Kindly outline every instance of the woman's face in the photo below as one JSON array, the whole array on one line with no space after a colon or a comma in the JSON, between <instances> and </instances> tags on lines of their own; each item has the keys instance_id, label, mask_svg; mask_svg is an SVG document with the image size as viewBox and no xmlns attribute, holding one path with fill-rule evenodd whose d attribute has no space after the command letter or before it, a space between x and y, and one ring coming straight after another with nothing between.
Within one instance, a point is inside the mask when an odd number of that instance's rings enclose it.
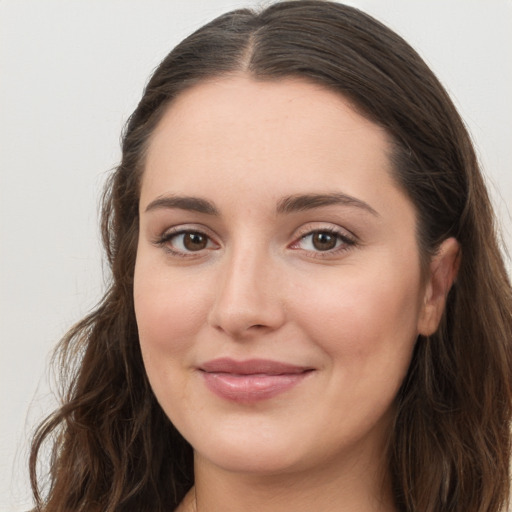
<instances>
[{"instance_id":1,"label":"woman's face","mask_svg":"<svg viewBox=\"0 0 512 512\"><path fill-rule=\"evenodd\" d=\"M140 232L135 273L135 307L144 362L154 393L167 415L194 448L197 460L229 470L271 473L351 463L373 463L386 441L395 397L409 365L414 343L424 321L424 297L412 204L391 178L388 138L384 130L357 114L341 96L303 81L260 82L239 76L202 83L183 93L168 109L156 130L149 146L140 199Z\"/></svg>"}]
</instances>

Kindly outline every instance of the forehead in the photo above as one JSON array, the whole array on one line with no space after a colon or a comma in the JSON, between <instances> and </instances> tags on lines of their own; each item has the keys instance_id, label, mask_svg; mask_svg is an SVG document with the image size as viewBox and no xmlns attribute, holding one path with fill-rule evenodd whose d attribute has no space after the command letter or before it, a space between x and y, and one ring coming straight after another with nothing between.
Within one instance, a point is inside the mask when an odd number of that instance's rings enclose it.
<instances>
[{"instance_id":1,"label":"forehead","mask_svg":"<svg viewBox=\"0 0 512 512\"><path fill-rule=\"evenodd\" d=\"M237 166L249 169L256 165L278 174L293 161L297 171L306 179L310 165L328 168L333 166L366 168L370 166L389 171L388 136L384 130L357 113L341 95L302 80L256 81L243 75L201 83L183 92L168 108L152 136L147 153L146 170L165 167L177 177L184 165L190 171L199 171L206 163L210 171L229 165L235 174Z\"/></svg>"},{"instance_id":2,"label":"forehead","mask_svg":"<svg viewBox=\"0 0 512 512\"><path fill-rule=\"evenodd\" d=\"M326 191L335 188L366 201L372 197L378 201L383 185L397 189L391 177L389 154L390 147L389 138L384 129L357 113L343 96L320 86L301 80L257 81L245 76L234 76L200 83L183 92L167 109L150 140L143 179L141 202L149 201L159 194L180 193L211 196L220 190L225 195L226 187L243 186L243 190L277 198L285 195Z\"/></svg>"},{"instance_id":3,"label":"forehead","mask_svg":"<svg viewBox=\"0 0 512 512\"><path fill-rule=\"evenodd\" d=\"M328 144L333 136L364 133L365 139L369 136L384 147L387 143L387 133L374 123L360 115L348 100L340 94L320 85L301 79L291 79L266 81L253 79L245 75L235 75L201 82L182 92L169 106L152 136L153 144L162 137L167 138L171 128L176 137L186 137L187 141L204 142L206 138L213 143L237 142L245 146L250 142L270 143L270 137L275 144L275 130L282 130L287 139L280 140L284 150L302 137L321 145ZM246 139L247 131L252 133L251 142ZM260 128L271 128L274 132L270 133Z\"/></svg>"}]
</instances>

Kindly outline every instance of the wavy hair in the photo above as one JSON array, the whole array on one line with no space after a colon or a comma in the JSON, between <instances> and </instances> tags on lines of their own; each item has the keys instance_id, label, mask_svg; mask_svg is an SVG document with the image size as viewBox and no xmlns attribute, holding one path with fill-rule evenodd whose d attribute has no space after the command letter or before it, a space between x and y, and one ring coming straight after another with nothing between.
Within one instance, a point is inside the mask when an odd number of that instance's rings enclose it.
<instances>
[{"instance_id":1,"label":"wavy hair","mask_svg":"<svg viewBox=\"0 0 512 512\"><path fill-rule=\"evenodd\" d=\"M512 399L512 292L498 242L493 211L468 132L447 93L419 55L398 35L368 15L352 7L321 0L280 1L260 11L235 10L208 23L178 45L157 67L125 128L122 141L122 160L109 179L102 203L102 236L113 277L101 304L62 339L54 359L66 382L61 407L40 425L33 440L29 469L38 512L165 512L177 506L194 481L192 450L157 404L143 367L133 306L133 278L137 244L139 189L148 142L165 109L182 91L203 80L239 72L259 80L277 80L295 76L326 87L348 99L362 115L384 128L393 140L392 162L395 180L414 203L418 217L417 240L425 264L446 237L454 237L460 242L462 257L457 280L449 294L443 319L437 333L417 340L410 368L396 399L397 406L388 459L396 506L402 512L498 512L508 503ZM51 458L43 492L36 466L46 442L51 446Z\"/></svg>"}]
</instances>

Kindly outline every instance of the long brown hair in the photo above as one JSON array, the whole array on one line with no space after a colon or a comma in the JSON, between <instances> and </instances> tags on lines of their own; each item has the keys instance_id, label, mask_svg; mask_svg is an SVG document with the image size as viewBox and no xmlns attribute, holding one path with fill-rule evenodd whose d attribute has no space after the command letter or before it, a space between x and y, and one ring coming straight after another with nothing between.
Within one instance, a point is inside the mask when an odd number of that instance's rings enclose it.
<instances>
[{"instance_id":1,"label":"long brown hair","mask_svg":"<svg viewBox=\"0 0 512 512\"><path fill-rule=\"evenodd\" d=\"M450 293L441 326L433 336L418 339L410 368L397 398L397 410L388 457L396 505L400 511L439 512L499 512L508 502L512 399L512 293L497 240L493 212L469 136L447 93L417 53L390 29L355 8L319 0L302 0L277 3L259 12L240 10L221 16L188 37L165 58L151 78L123 134L122 161L110 178L103 200L102 235L112 273L111 286L97 309L72 329L61 343L55 358L67 385L60 408L40 426L33 440L30 469L37 510L56 512L170 511L177 505L194 482L192 450L160 409L148 383L141 356L133 307L133 280L138 230L138 199L145 152L152 133L166 107L182 91L203 80L239 71L262 81L298 77L326 86L349 99L360 113L386 129L393 139L392 161L396 180L413 202L418 214L418 243L425 263L445 238L453 236L460 242L462 258L457 280ZM41 448L50 441L53 452L44 492L39 491L36 465Z\"/></svg>"}]
</instances>

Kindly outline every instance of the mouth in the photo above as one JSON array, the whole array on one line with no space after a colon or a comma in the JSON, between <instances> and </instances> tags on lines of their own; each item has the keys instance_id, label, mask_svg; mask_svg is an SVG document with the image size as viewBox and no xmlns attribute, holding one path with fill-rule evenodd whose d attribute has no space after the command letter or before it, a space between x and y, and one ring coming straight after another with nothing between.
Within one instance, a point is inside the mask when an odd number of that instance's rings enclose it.
<instances>
[{"instance_id":1,"label":"mouth","mask_svg":"<svg viewBox=\"0 0 512 512\"><path fill-rule=\"evenodd\" d=\"M221 358L204 363L198 368L201 373L207 388L216 395L226 400L247 404L272 398L293 388L314 372L312 367L299 366L270 360L256 359L238 361L228 358Z\"/></svg>"}]
</instances>

